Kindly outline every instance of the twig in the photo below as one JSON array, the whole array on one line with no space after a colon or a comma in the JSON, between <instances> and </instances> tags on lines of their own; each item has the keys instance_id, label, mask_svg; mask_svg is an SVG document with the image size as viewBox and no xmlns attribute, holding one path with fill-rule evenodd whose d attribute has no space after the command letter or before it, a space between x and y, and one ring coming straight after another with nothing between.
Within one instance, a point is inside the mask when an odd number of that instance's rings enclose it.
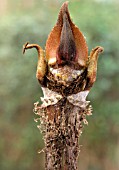
<instances>
[{"instance_id":1,"label":"twig","mask_svg":"<svg viewBox=\"0 0 119 170\"><path fill-rule=\"evenodd\" d=\"M38 127L43 134L45 145L45 149L42 150L45 152L45 170L58 170L62 169L67 170L77 170L77 162L80 149L78 142L80 136L82 132L82 128L84 124L88 124L86 116L92 114L92 108L88 101L85 100L96 79L97 66L98 54L102 52L103 48L98 46L92 50L88 58L88 48L84 37L80 30L77 28L70 18L70 15L68 9L68 2L65 2L62 6L59 14L57 22L50 34L46 43L46 55L44 55L44 52L40 46L36 44L32 44L26 43L23 47L23 53L30 48L36 48L38 52L38 63L36 76L42 88L44 96L41 100L42 100L42 105L39 106L38 103L35 103L34 111L40 118L40 124Z\"/></svg>"}]
</instances>

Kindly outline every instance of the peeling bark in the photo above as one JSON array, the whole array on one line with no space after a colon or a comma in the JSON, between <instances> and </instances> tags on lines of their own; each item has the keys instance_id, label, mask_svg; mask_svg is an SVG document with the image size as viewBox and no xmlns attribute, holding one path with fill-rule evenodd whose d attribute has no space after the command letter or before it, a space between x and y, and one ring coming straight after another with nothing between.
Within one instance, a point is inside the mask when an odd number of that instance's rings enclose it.
<instances>
[{"instance_id":1,"label":"peeling bark","mask_svg":"<svg viewBox=\"0 0 119 170\"><path fill-rule=\"evenodd\" d=\"M50 98L49 99L44 97L42 100L44 100L43 104L39 107L40 106L35 105L35 109L36 113L40 116L40 129L44 135L45 147L45 154L46 162L45 166L46 170L58 170L62 169L69 170L76 170L77 168L77 162L80 149L78 142L79 138L80 134L81 136L83 124L87 124L86 115L91 115L92 108L89 104L89 102L85 101L86 95L87 92L82 93L81 91L80 93L75 95L76 96L69 96L73 99L72 100L65 97L64 97L54 104L52 106ZM47 96L49 96L48 92L50 92L49 89L46 93ZM78 101L76 101L76 97L78 99L83 99Z\"/></svg>"}]
</instances>

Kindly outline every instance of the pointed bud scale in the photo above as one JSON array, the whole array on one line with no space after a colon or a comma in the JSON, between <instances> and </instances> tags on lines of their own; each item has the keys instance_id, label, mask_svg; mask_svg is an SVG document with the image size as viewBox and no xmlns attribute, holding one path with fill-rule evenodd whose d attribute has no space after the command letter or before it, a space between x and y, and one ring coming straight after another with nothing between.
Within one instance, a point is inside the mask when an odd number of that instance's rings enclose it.
<instances>
[{"instance_id":1,"label":"pointed bud scale","mask_svg":"<svg viewBox=\"0 0 119 170\"><path fill-rule=\"evenodd\" d=\"M50 34L47 40L46 45L46 56L49 65L62 64L63 62L72 61L76 62L77 63L81 66L86 66L86 63L88 59L88 48L84 37L80 30L75 25L72 21L68 10L68 2L65 2L62 6L60 10L57 22Z\"/></svg>"}]
</instances>

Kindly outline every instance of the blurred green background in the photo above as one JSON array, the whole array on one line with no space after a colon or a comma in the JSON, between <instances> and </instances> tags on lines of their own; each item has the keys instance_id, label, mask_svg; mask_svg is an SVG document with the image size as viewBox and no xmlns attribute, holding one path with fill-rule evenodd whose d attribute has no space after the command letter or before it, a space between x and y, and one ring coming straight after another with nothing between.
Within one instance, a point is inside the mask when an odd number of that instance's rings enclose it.
<instances>
[{"instance_id":1,"label":"blurred green background","mask_svg":"<svg viewBox=\"0 0 119 170\"><path fill-rule=\"evenodd\" d=\"M33 112L33 103L39 100L42 93L39 85L36 79L35 75L37 63L37 52L34 50L28 50L24 56L22 54L22 45L27 41L40 44L45 49L45 43L49 33L56 22L57 16L60 8L64 0L16 0L0 0L0 97L0 170L44 170L44 153L38 154L38 151L44 147L42 136L34 121L35 115ZM80 141L82 146L79 158L79 169L84 170L119 170L119 39L119 0L71 0L69 4L69 9L74 22L80 29L86 37L89 48L89 51L96 46L100 45L104 47L105 51L99 58L97 80L88 97L88 98L93 106L93 116L88 117L89 125L84 128Z\"/></svg>"}]
</instances>

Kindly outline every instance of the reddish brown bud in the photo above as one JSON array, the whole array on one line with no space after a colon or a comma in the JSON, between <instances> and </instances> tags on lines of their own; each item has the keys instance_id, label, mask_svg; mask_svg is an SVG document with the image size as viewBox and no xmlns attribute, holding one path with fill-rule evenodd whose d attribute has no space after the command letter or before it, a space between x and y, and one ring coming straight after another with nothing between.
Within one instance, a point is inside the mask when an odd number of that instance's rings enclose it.
<instances>
[{"instance_id":1,"label":"reddish brown bud","mask_svg":"<svg viewBox=\"0 0 119 170\"><path fill-rule=\"evenodd\" d=\"M61 64L64 61L73 61L77 63L81 66L86 66L86 63L88 59L88 48L85 39L83 35L80 31L71 20L70 15L68 9L68 2L65 2L62 6L60 11L59 14L57 22L50 34L46 43L46 56L49 65Z\"/></svg>"},{"instance_id":2,"label":"reddish brown bud","mask_svg":"<svg viewBox=\"0 0 119 170\"><path fill-rule=\"evenodd\" d=\"M71 28L68 18L67 13L64 13L63 18L63 24L61 34L60 40L60 44L58 48L57 59L58 64L61 64L64 60L65 62L70 61L75 61L76 57L76 47L73 34Z\"/></svg>"}]
</instances>

